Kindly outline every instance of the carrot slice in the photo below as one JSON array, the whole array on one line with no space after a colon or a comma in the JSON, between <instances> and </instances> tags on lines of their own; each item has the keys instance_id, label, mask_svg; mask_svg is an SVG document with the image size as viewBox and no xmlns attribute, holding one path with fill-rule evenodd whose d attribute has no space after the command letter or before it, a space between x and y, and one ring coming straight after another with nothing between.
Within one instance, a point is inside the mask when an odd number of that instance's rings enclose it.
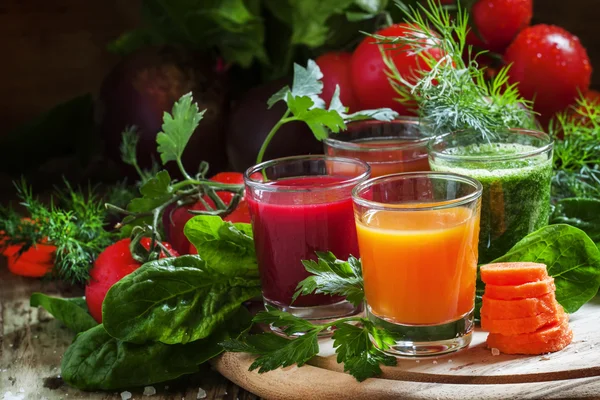
<instances>
[{"instance_id":1,"label":"carrot slice","mask_svg":"<svg viewBox=\"0 0 600 400\"><path fill-rule=\"evenodd\" d=\"M491 319L486 316L481 315L481 327L482 329L491 333L497 333L505 335L516 335L534 332L546 325L555 323L562 318L564 312L561 306L557 305L558 311L555 311L536 315L532 317L511 319Z\"/></svg>"},{"instance_id":2,"label":"carrot slice","mask_svg":"<svg viewBox=\"0 0 600 400\"><path fill-rule=\"evenodd\" d=\"M543 328L536 332L528 334L507 336L495 334L488 334L487 343L488 348L496 348L501 352L507 354L514 354L537 355L561 350L571 343L573 338L573 333L568 323L568 318L563 318L562 323L550 325L549 327Z\"/></svg>"},{"instance_id":3,"label":"carrot slice","mask_svg":"<svg viewBox=\"0 0 600 400\"><path fill-rule=\"evenodd\" d=\"M540 314L557 312L557 303L553 292L537 298L529 298L517 300L498 300L487 297L487 293L483 295L482 302L481 315L490 319L503 320L532 317Z\"/></svg>"},{"instance_id":4,"label":"carrot slice","mask_svg":"<svg viewBox=\"0 0 600 400\"><path fill-rule=\"evenodd\" d=\"M512 262L508 263L500 263L484 265L480 267L481 278L484 283L494 285L519 285L531 282L544 280L548 278L546 267L544 264L525 262Z\"/></svg>"},{"instance_id":5,"label":"carrot slice","mask_svg":"<svg viewBox=\"0 0 600 400\"><path fill-rule=\"evenodd\" d=\"M521 284L522 285L504 286L486 284L485 289L485 296L488 298L502 300L516 300L535 297L540 297L544 295L555 291L554 279L551 277L543 280Z\"/></svg>"}]
</instances>

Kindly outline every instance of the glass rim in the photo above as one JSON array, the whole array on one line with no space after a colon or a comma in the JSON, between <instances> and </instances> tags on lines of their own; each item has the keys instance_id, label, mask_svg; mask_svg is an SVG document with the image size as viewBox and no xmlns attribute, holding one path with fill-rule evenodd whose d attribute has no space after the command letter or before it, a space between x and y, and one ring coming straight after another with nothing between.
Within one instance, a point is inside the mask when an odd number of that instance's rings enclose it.
<instances>
[{"instance_id":1,"label":"glass rim","mask_svg":"<svg viewBox=\"0 0 600 400\"><path fill-rule=\"evenodd\" d=\"M424 135L420 132L421 134L418 138L406 136L385 136L380 138L399 142L389 146L384 146L374 147L367 142L360 143L343 141L329 136L322 141L330 147L343 150L348 150L362 152L371 152L392 151L412 149L425 145L433 139L438 137L438 135L428 136ZM354 125L365 123L373 125L394 124L406 124L414 126L422 125L417 117L404 116L388 121L368 120L354 121L347 124L347 131ZM331 134L330 130L327 135ZM402 141L405 143L400 143Z\"/></svg>"},{"instance_id":2,"label":"glass rim","mask_svg":"<svg viewBox=\"0 0 600 400\"><path fill-rule=\"evenodd\" d=\"M477 163L481 163L493 161L512 161L539 155L553 149L554 140L551 136L544 132L536 130L520 128L505 128L502 132L513 134L523 134L546 141L545 144L533 150L526 151L515 154L507 155L492 155L488 156L474 155L454 155L435 150L434 146L441 143L445 139L454 136L466 135L470 132L468 129L451 132L436 138L428 144L428 151L429 155L448 161L465 161Z\"/></svg>"},{"instance_id":3,"label":"glass rim","mask_svg":"<svg viewBox=\"0 0 600 400\"><path fill-rule=\"evenodd\" d=\"M372 209L392 211L425 211L451 208L464 205L480 198L483 192L483 185L477 180L468 176L447 172L426 171L424 172L406 172L382 176L369 179L356 185L352 191L352 199L357 204ZM471 185L475 190L471 193L456 199L438 201L431 205L424 203L417 205L413 203L401 204L397 204L385 203L366 199L358 193L375 184L385 183L402 179L409 179L411 178L442 178Z\"/></svg>"},{"instance_id":4,"label":"glass rim","mask_svg":"<svg viewBox=\"0 0 600 400\"><path fill-rule=\"evenodd\" d=\"M336 189L341 189L347 187L352 187L368 178L371 172L371 167L365 162L358 159L323 155L322 153L317 155L303 155L278 158L272 160L264 161L247 169L243 175L245 185L255 190L261 190L273 192L300 193L305 192L311 192L311 193ZM357 175L341 181L322 185L317 187L309 188L298 188L297 186L285 185L273 185L268 182L259 182L251 178L252 175L260 172L267 168L278 164L299 161L321 161L319 160L338 162L352 165L364 168L363 172ZM318 176L328 176L326 175L315 175Z\"/></svg>"}]
</instances>

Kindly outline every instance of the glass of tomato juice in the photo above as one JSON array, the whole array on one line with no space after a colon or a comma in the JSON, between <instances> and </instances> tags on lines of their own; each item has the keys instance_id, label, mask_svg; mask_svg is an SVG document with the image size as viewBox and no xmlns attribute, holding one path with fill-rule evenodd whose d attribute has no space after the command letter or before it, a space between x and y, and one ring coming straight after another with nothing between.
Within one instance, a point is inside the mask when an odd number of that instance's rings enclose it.
<instances>
[{"instance_id":1,"label":"glass of tomato juice","mask_svg":"<svg viewBox=\"0 0 600 400\"><path fill-rule=\"evenodd\" d=\"M359 160L317 155L280 158L262 163L248 169L245 173L246 197L251 217L257 258L261 279L264 304L288 312L306 319L324 321L355 314L362 311L340 296L316 295L300 296L292 302L298 283L309 276L301 260L316 259L315 251L332 251L339 259L346 259L351 255L359 257L351 193L354 186L369 178L371 167Z\"/></svg>"},{"instance_id":2,"label":"glass of tomato juice","mask_svg":"<svg viewBox=\"0 0 600 400\"><path fill-rule=\"evenodd\" d=\"M367 162L371 167L371 176L375 177L404 172L430 171L428 156L428 144L433 137L425 134L417 118L411 117L402 117L392 121L359 121L348 123L347 130L336 134L331 134L324 141L325 154L333 156L356 158Z\"/></svg>"},{"instance_id":3,"label":"glass of tomato juice","mask_svg":"<svg viewBox=\"0 0 600 400\"><path fill-rule=\"evenodd\" d=\"M426 356L448 353L468 346L471 340L477 266L478 240L482 185L474 179L451 173L422 172L396 174L371 179L360 184L353 190L353 197L366 300L366 315L373 323L394 333L397 341L383 350L393 355L408 356Z\"/></svg>"}]
</instances>

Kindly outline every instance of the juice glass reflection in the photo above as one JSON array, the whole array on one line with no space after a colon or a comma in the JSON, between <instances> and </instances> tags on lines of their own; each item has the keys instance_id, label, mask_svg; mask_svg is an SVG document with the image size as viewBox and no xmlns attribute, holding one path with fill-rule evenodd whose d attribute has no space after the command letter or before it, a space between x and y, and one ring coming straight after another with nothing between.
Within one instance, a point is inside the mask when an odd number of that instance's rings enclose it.
<instances>
[{"instance_id":1,"label":"juice glass reflection","mask_svg":"<svg viewBox=\"0 0 600 400\"><path fill-rule=\"evenodd\" d=\"M427 172L397 174L372 179L358 185L353 192L355 215L363 272L367 315L374 323L395 333L398 341L385 351L395 355L410 356L435 355L454 351L469 345L472 333L477 261L477 250L482 186L478 181L457 174Z\"/></svg>"},{"instance_id":2,"label":"juice glass reflection","mask_svg":"<svg viewBox=\"0 0 600 400\"><path fill-rule=\"evenodd\" d=\"M308 156L288 157L265 162L250 168L245 172L246 197L251 215L256 252L260 271L264 303L307 319L318 320L327 320L355 314L361 310L341 297L324 295L299 296L292 304L292 298L299 282L310 276L300 261L316 258L315 251L332 251L339 259L346 259L351 255L359 257L351 194L353 186L369 178L370 167L360 160L320 156Z\"/></svg>"},{"instance_id":3,"label":"juice glass reflection","mask_svg":"<svg viewBox=\"0 0 600 400\"><path fill-rule=\"evenodd\" d=\"M430 171L428 156L428 144L432 137L425 135L417 118L405 117L388 122L382 121L360 121L349 123L346 130L336 134L330 134L328 138L324 140L325 155L356 158L367 162L371 167L371 176L375 177L404 172Z\"/></svg>"}]
</instances>

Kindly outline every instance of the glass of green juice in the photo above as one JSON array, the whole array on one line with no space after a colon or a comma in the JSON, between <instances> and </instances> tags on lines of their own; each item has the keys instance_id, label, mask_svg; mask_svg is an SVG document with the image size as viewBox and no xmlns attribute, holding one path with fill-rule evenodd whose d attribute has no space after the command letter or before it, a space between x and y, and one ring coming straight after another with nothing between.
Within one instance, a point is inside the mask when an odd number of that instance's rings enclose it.
<instances>
[{"instance_id":1,"label":"glass of green juice","mask_svg":"<svg viewBox=\"0 0 600 400\"><path fill-rule=\"evenodd\" d=\"M552 170L553 140L543 132L521 129L504 129L486 137L479 133L469 130L456 132L437 138L430 143L429 161L432 171L451 172L471 177L481 182L483 186L479 243L479 263L487 263L503 255L515 244L527 235L547 225L551 211L550 197Z\"/></svg>"}]
</instances>

